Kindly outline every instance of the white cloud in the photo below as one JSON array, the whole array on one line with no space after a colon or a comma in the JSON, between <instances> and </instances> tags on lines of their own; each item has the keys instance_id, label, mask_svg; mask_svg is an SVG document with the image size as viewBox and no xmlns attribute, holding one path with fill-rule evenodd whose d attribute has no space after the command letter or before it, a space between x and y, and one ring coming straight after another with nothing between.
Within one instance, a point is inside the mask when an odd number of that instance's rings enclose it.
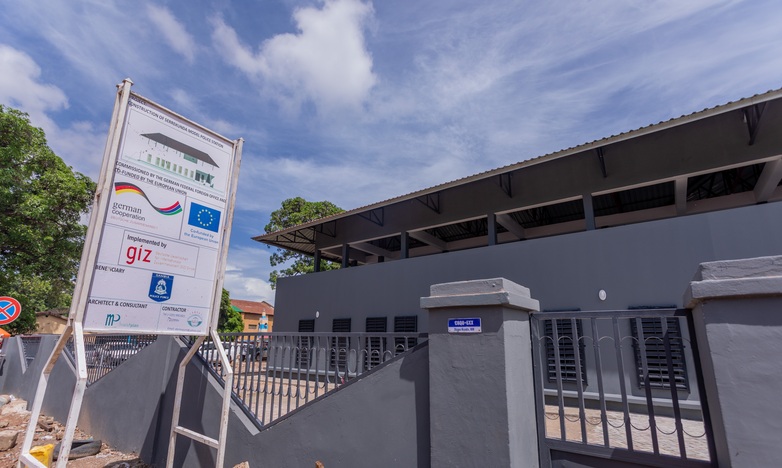
<instances>
[{"instance_id":1,"label":"white cloud","mask_svg":"<svg viewBox=\"0 0 782 468\"><path fill-rule=\"evenodd\" d=\"M185 58L191 64L195 61L196 48L196 44L193 36L188 33L184 25L178 21L169 9L149 4L147 7L147 14L149 18L163 36L170 47Z\"/></svg>"},{"instance_id":2,"label":"white cloud","mask_svg":"<svg viewBox=\"0 0 782 468\"><path fill-rule=\"evenodd\" d=\"M271 268L268 261L269 251L263 245L255 243L252 247L238 246L231 246L224 281L224 288L229 291L232 298L245 300L264 301L274 305L274 292L267 281Z\"/></svg>"},{"instance_id":3,"label":"white cloud","mask_svg":"<svg viewBox=\"0 0 782 468\"><path fill-rule=\"evenodd\" d=\"M52 127L53 123L46 114L50 111L62 109L68 107L68 101L64 92L56 86L40 82L41 69L35 61L28 55L9 46L0 44L0 70L4 70L0 75L0 102L28 113L36 126Z\"/></svg>"},{"instance_id":4,"label":"white cloud","mask_svg":"<svg viewBox=\"0 0 782 468\"><path fill-rule=\"evenodd\" d=\"M103 148L105 144L105 129L99 129L89 122L75 122L66 128L60 127L48 114L68 108L68 100L64 92L57 86L41 82L41 70L38 64L28 55L9 46L0 44L0 80L0 103L19 109L29 114L31 122L34 126L43 128L50 147L71 166L95 179L101 163Z\"/></svg>"},{"instance_id":5,"label":"white cloud","mask_svg":"<svg viewBox=\"0 0 782 468\"><path fill-rule=\"evenodd\" d=\"M357 0L326 0L321 9L309 7L297 9L292 16L299 31L295 34L279 34L263 42L258 51L254 52L242 43L235 31L220 18L214 20L213 42L229 63L253 78L260 78L266 95L277 101L287 110L295 113L304 102L313 101L323 113L345 108L359 110L378 80L372 70L373 60L366 47L364 33L373 14L372 6Z\"/></svg>"}]
</instances>

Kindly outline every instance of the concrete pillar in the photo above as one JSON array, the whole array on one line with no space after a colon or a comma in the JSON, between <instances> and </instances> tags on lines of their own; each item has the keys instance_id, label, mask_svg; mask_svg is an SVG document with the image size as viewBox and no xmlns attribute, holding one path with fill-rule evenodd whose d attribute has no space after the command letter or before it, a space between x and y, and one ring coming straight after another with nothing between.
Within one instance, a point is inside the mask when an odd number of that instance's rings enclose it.
<instances>
[{"instance_id":1,"label":"concrete pillar","mask_svg":"<svg viewBox=\"0 0 782 468\"><path fill-rule=\"evenodd\" d=\"M693 320L698 343L705 388L716 446L717 462L720 467L757 466L778 466L782 433L782 405L779 400L782 389L782 256L703 263L685 294L684 303L693 310Z\"/></svg>"},{"instance_id":2,"label":"concrete pillar","mask_svg":"<svg viewBox=\"0 0 782 468\"><path fill-rule=\"evenodd\" d=\"M529 289L501 278L431 285L429 297L421 298L421 307L429 311L430 430L432 467L476 466L537 467L539 463L529 313L540 309L538 302L530 297ZM449 332L449 321L456 319L480 319L480 332Z\"/></svg>"}]
</instances>

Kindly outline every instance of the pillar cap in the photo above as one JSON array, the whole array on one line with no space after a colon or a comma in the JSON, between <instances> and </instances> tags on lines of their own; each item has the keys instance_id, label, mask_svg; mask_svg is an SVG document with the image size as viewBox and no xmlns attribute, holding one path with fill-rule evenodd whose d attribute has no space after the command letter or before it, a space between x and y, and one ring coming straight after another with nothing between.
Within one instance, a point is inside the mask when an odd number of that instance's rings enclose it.
<instances>
[{"instance_id":1,"label":"pillar cap","mask_svg":"<svg viewBox=\"0 0 782 468\"><path fill-rule=\"evenodd\" d=\"M782 296L782 256L769 256L745 259L709 262L701 263L696 274L685 293L683 302L686 307L694 307L701 302L711 299L725 299L734 297L767 296Z\"/></svg>"},{"instance_id":2,"label":"pillar cap","mask_svg":"<svg viewBox=\"0 0 782 468\"><path fill-rule=\"evenodd\" d=\"M529 289L504 278L485 279L437 284L430 287L430 296L420 298L420 304L422 308L431 309L451 307L478 306L495 306L499 305L512 308L529 311L539 311L539 301L531 298Z\"/></svg>"}]
</instances>

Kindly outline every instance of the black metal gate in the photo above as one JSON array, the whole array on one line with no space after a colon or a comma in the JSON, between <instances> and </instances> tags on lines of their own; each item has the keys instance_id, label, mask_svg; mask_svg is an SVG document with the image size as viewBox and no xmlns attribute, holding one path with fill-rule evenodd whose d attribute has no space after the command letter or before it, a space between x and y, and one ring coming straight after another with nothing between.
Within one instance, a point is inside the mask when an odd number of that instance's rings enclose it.
<instances>
[{"instance_id":1,"label":"black metal gate","mask_svg":"<svg viewBox=\"0 0 782 468\"><path fill-rule=\"evenodd\" d=\"M637 309L633 310L588 312L574 311L543 312L532 315L531 324L541 466L617 466L698 467L715 466L714 446L690 311L686 309Z\"/></svg>"}]
</instances>

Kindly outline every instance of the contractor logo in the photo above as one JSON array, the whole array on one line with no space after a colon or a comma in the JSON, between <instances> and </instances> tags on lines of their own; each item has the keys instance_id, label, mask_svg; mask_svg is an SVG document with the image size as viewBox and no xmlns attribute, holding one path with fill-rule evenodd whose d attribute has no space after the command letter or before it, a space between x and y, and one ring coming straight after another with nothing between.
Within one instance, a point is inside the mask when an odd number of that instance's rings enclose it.
<instances>
[{"instance_id":1,"label":"contractor logo","mask_svg":"<svg viewBox=\"0 0 782 468\"><path fill-rule=\"evenodd\" d=\"M114 326L114 325L120 321L121 317L119 314L107 314L106 317L105 322L105 326L110 327Z\"/></svg>"},{"instance_id":2,"label":"contractor logo","mask_svg":"<svg viewBox=\"0 0 782 468\"><path fill-rule=\"evenodd\" d=\"M163 302L170 299L173 285L174 277L173 275L168 275L157 273L153 273L151 279L150 287L148 297L157 302Z\"/></svg>"},{"instance_id":3,"label":"contractor logo","mask_svg":"<svg viewBox=\"0 0 782 468\"><path fill-rule=\"evenodd\" d=\"M153 209L159 213L166 216L172 216L181 213L183 210L178 200L173 205L166 207L156 207L142 189L132 183L126 182L115 182L115 194L122 194L127 193L140 195L148 202Z\"/></svg>"},{"instance_id":4,"label":"contractor logo","mask_svg":"<svg viewBox=\"0 0 782 468\"><path fill-rule=\"evenodd\" d=\"M192 316L188 318L187 323L192 327L198 327L203 322L200 316L196 315L192 315Z\"/></svg>"},{"instance_id":5,"label":"contractor logo","mask_svg":"<svg viewBox=\"0 0 782 468\"><path fill-rule=\"evenodd\" d=\"M190 212L188 220L188 224L192 226L217 233L219 229L221 213L219 210L211 208L195 203L191 203L190 208Z\"/></svg>"}]
</instances>

